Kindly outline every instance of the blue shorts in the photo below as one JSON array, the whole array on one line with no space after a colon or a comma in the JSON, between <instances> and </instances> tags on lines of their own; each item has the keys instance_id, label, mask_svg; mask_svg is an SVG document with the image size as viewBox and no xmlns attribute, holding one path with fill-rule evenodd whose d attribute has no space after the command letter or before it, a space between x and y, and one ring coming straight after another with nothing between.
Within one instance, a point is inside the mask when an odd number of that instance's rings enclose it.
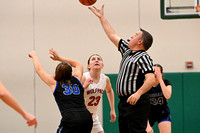
<instances>
[{"instance_id":1,"label":"blue shorts","mask_svg":"<svg viewBox=\"0 0 200 133\"><path fill-rule=\"evenodd\" d=\"M157 111L159 110L155 111L153 111L151 110L149 117L149 122L151 126L152 128L153 126L155 123L156 122L160 123L161 122L166 121L170 121L171 123L171 117L169 108L166 108L162 110Z\"/></svg>"}]
</instances>

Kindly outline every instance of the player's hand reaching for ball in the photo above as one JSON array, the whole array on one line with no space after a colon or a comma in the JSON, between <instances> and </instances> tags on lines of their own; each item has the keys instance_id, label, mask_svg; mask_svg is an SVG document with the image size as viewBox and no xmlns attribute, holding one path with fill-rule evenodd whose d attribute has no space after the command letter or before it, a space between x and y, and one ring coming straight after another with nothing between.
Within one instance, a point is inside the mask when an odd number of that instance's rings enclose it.
<instances>
[{"instance_id":1,"label":"player's hand reaching for ball","mask_svg":"<svg viewBox=\"0 0 200 133\"><path fill-rule=\"evenodd\" d=\"M49 50L49 53L53 56L50 56L51 59L57 61L59 61L59 57L60 58L57 52L52 48Z\"/></svg>"},{"instance_id":2,"label":"player's hand reaching for ball","mask_svg":"<svg viewBox=\"0 0 200 133\"><path fill-rule=\"evenodd\" d=\"M104 16L104 5L102 5L101 10L95 7L96 6L88 7L97 17L102 18L100 17Z\"/></svg>"},{"instance_id":3,"label":"player's hand reaching for ball","mask_svg":"<svg viewBox=\"0 0 200 133\"><path fill-rule=\"evenodd\" d=\"M32 57L37 56L35 51L34 50L30 52L29 52L28 56L31 58L34 58Z\"/></svg>"}]
</instances>

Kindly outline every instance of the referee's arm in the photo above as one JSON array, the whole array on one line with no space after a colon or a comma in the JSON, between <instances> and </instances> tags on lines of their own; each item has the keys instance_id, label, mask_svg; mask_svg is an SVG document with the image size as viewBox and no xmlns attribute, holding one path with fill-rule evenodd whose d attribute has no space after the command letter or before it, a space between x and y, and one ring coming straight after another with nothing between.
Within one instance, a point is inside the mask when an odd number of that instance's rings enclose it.
<instances>
[{"instance_id":1,"label":"referee's arm","mask_svg":"<svg viewBox=\"0 0 200 133\"><path fill-rule=\"evenodd\" d=\"M145 74L145 79L144 84L136 91L138 92L136 92L130 96L127 100L127 102L131 104L131 105L135 105L139 99L141 95L142 95L148 91L153 85L153 84L155 81L155 77L154 73L149 73Z\"/></svg>"}]
</instances>

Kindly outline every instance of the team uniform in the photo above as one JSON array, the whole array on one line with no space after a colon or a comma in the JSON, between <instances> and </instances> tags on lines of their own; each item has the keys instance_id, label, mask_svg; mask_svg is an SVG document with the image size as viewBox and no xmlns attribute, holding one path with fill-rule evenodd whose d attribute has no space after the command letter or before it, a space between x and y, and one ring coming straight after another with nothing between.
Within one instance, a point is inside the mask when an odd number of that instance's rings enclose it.
<instances>
[{"instance_id":1,"label":"team uniform","mask_svg":"<svg viewBox=\"0 0 200 133\"><path fill-rule=\"evenodd\" d=\"M61 122L57 131L57 133L79 133L83 132L86 133L90 133L92 128L93 120L92 122L92 117L90 113L87 109L84 103L84 89L82 85L79 80L75 77L72 76L70 82L71 80L71 82L70 86L67 82L61 83L57 82L56 87L54 93L53 93L58 106L62 116Z\"/></svg>"},{"instance_id":2,"label":"team uniform","mask_svg":"<svg viewBox=\"0 0 200 133\"><path fill-rule=\"evenodd\" d=\"M153 63L151 58L150 57L145 51L141 50L134 52L128 47L128 43L124 40L122 38L119 42L118 49L121 52L122 58L120 65L119 73L118 76L116 84L116 91L120 99L120 101L118 105L119 115L119 129L120 133L146 133L145 128L146 130L148 115L150 111L150 107L149 98L147 94L143 94L134 106L127 103L127 100L129 96L133 94L143 85L145 77L145 74L150 73L154 73Z\"/></svg>"},{"instance_id":3,"label":"team uniform","mask_svg":"<svg viewBox=\"0 0 200 133\"><path fill-rule=\"evenodd\" d=\"M161 89L160 83L158 86L154 87L151 88L148 92L148 94L150 98L151 109L149 117L149 122L151 126L152 128L154 124L156 122L158 122L159 123L163 121L171 121L170 111L168 105L166 98L165 98ZM168 80L164 79L164 82L166 86L171 85L171 84Z\"/></svg>"},{"instance_id":4,"label":"team uniform","mask_svg":"<svg viewBox=\"0 0 200 133\"><path fill-rule=\"evenodd\" d=\"M106 86L106 77L105 75L101 73L100 75L100 79L98 83L97 84L95 83L90 84L86 90L85 89L84 96L85 100L85 104L92 115L93 121L93 125L92 132L90 133L96 133L102 131L103 131L103 129L100 122L97 114L99 103L102 98L103 93ZM85 72L87 73L84 73L84 75L86 78L87 79L91 77L89 72Z\"/></svg>"}]
</instances>

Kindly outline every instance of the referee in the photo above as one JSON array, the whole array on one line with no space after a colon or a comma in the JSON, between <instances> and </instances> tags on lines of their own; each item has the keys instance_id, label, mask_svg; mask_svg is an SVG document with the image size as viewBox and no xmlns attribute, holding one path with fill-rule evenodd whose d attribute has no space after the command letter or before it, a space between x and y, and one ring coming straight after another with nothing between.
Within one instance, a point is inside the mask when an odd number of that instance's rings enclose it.
<instances>
[{"instance_id":1,"label":"referee","mask_svg":"<svg viewBox=\"0 0 200 133\"><path fill-rule=\"evenodd\" d=\"M118 106L119 114L119 129L120 133L146 133L145 128L146 130L147 124L147 118L149 114L150 108L150 104L148 95L146 93L152 86L155 80L153 65L152 60L146 52L150 48L152 44L153 40L152 36L146 31L142 29L138 30L135 35L131 37L131 41L127 42L119 37L111 26L108 21L104 15L104 4L99 10L95 7L88 7L99 19L105 32L109 39L113 42L120 52L122 56L122 59L120 64L120 68L116 85L116 90L118 95L120 99Z\"/></svg>"}]
</instances>

